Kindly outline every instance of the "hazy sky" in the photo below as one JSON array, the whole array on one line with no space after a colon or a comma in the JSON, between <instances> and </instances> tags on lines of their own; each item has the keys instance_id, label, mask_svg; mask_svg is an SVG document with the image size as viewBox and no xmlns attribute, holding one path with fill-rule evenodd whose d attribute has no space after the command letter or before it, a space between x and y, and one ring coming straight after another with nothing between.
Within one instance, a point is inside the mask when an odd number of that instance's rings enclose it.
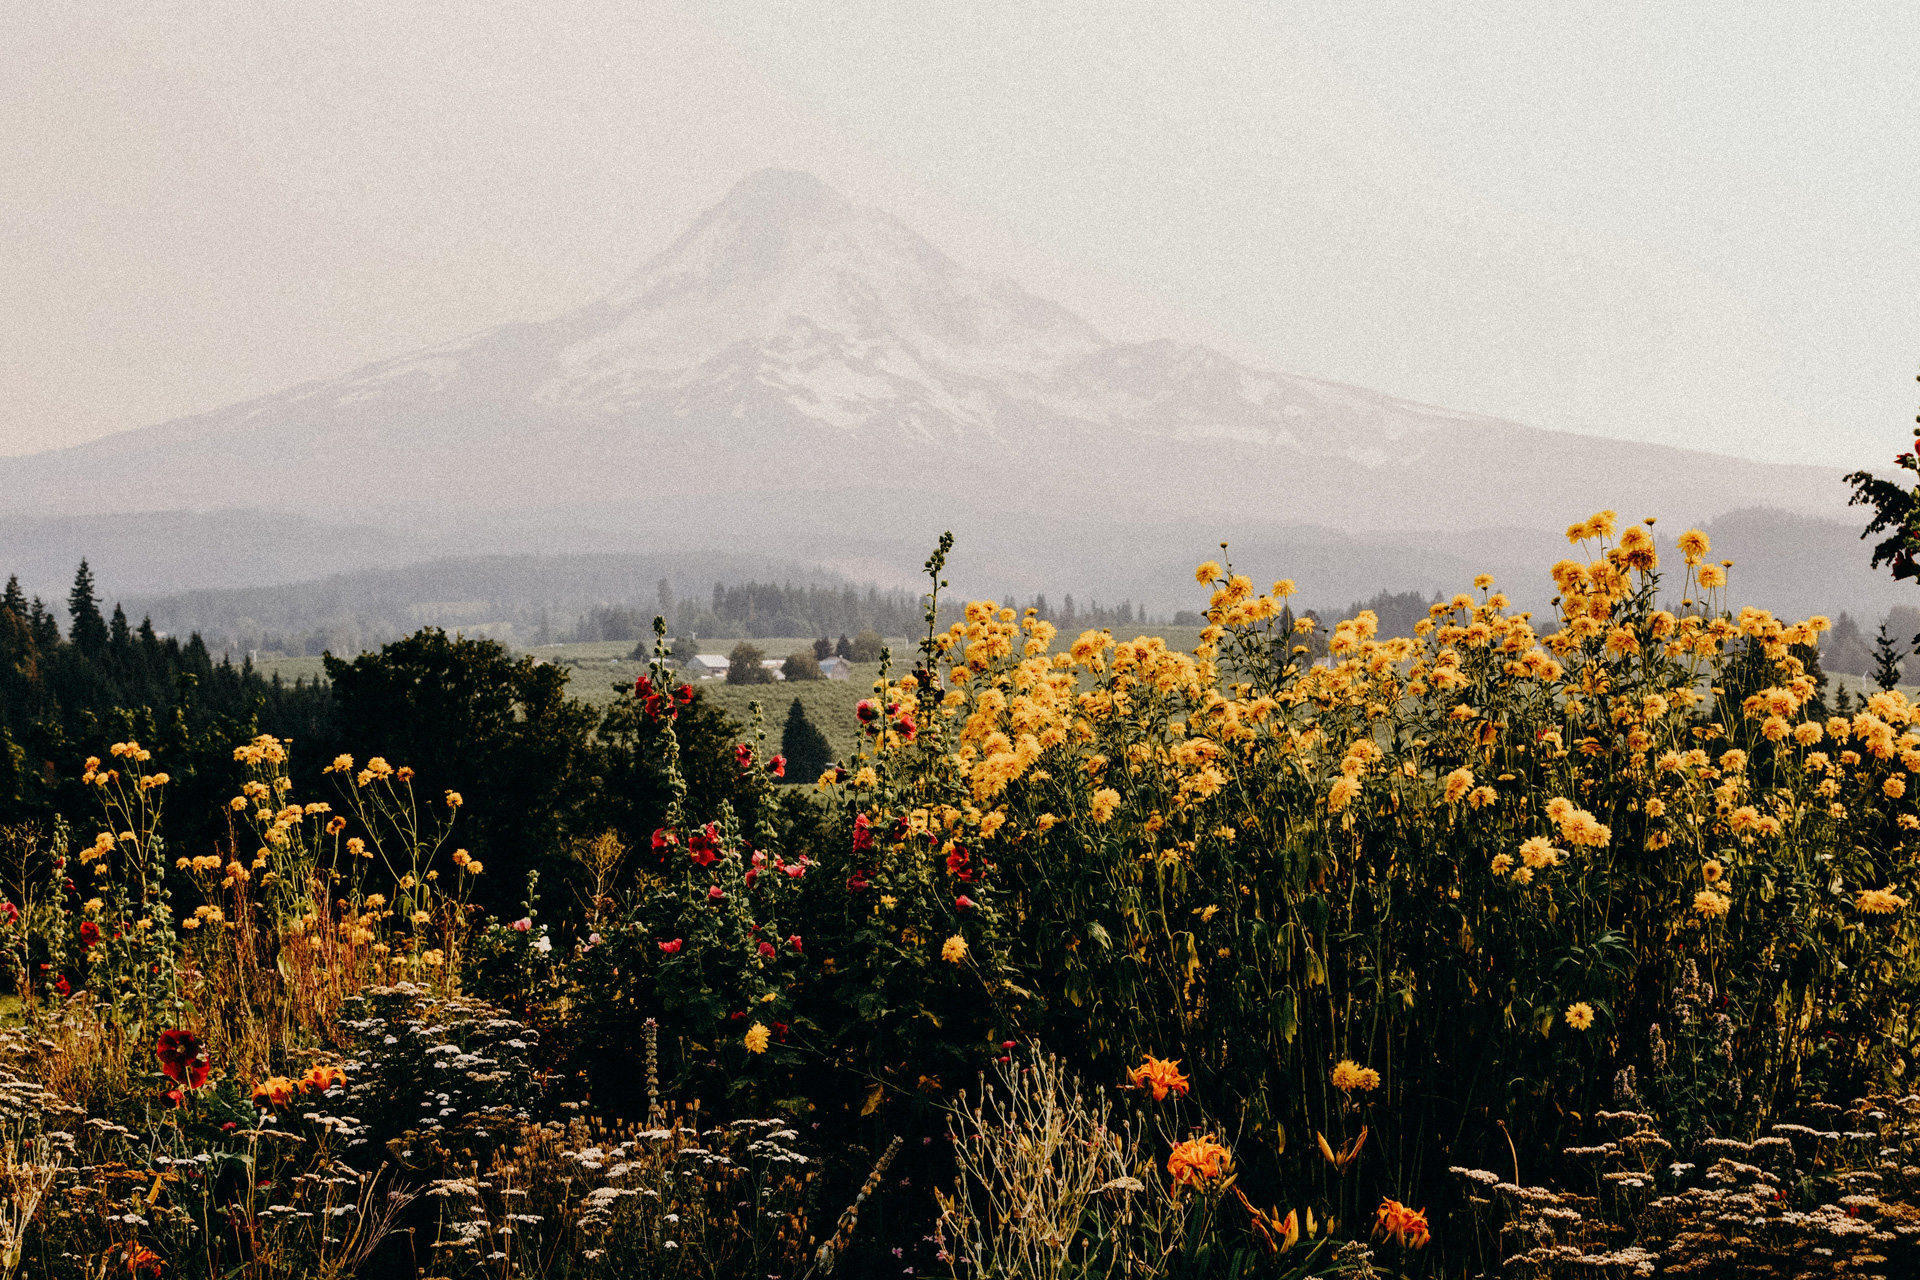
<instances>
[{"instance_id":1,"label":"hazy sky","mask_svg":"<svg viewBox=\"0 0 1920 1280\"><path fill-rule=\"evenodd\" d=\"M1907 436L1920 390L1920 5L1178 3L886 0L537 0L349 0L117 5L41 2L7 6L0 29L0 452L31 452L216 406L508 320L541 319L600 295L746 172L771 163L807 168L860 200L888 208L972 265L1007 271L1122 337L1187 335L1265 364L1546 426L1796 461L1882 460Z\"/></svg>"}]
</instances>

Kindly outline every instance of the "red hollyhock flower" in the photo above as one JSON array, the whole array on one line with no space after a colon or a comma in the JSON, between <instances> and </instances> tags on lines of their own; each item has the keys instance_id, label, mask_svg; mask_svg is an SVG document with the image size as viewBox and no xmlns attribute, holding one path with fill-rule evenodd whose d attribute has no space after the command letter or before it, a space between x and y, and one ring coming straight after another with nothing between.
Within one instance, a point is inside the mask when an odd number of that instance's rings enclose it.
<instances>
[{"instance_id":1,"label":"red hollyhock flower","mask_svg":"<svg viewBox=\"0 0 1920 1280\"><path fill-rule=\"evenodd\" d=\"M757 949L760 955L766 958L771 959L776 956L776 949L770 942L763 940L758 945Z\"/></svg>"},{"instance_id":2,"label":"red hollyhock flower","mask_svg":"<svg viewBox=\"0 0 1920 1280\"><path fill-rule=\"evenodd\" d=\"M683 945L683 939L675 939L670 941L663 941L658 944L660 951L666 954L671 955L679 953Z\"/></svg>"},{"instance_id":3,"label":"red hollyhock flower","mask_svg":"<svg viewBox=\"0 0 1920 1280\"><path fill-rule=\"evenodd\" d=\"M848 889L853 892L863 892L871 886L866 872L862 870L856 870L847 882Z\"/></svg>"},{"instance_id":4,"label":"red hollyhock flower","mask_svg":"<svg viewBox=\"0 0 1920 1280\"><path fill-rule=\"evenodd\" d=\"M968 896L962 895L956 899L956 907L961 910L970 910L976 905Z\"/></svg>"},{"instance_id":5,"label":"red hollyhock flower","mask_svg":"<svg viewBox=\"0 0 1920 1280\"><path fill-rule=\"evenodd\" d=\"M753 749L747 744L743 743L736 745L735 752L736 763L743 772L748 770L752 767L753 759Z\"/></svg>"},{"instance_id":6,"label":"red hollyhock flower","mask_svg":"<svg viewBox=\"0 0 1920 1280\"><path fill-rule=\"evenodd\" d=\"M775 777L784 777L787 760L783 755L775 754L767 764L767 769Z\"/></svg>"},{"instance_id":7,"label":"red hollyhock flower","mask_svg":"<svg viewBox=\"0 0 1920 1280\"><path fill-rule=\"evenodd\" d=\"M4 924L11 925L16 923L19 918L19 909L10 901L0 902L0 920L4 920Z\"/></svg>"},{"instance_id":8,"label":"red hollyhock flower","mask_svg":"<svg viewBox=\"0 0 1920 1280\"><path fill-rule=\"evenodd\" d=\"M694 688L689 684L682 683L675 691L675 698L683 705L690 704L694 696Z\"/></svg>"},{"instance_id":9,"label":"red hollyhock flower","mask_svg":"<svg viewBox=\"0 0 1920 1280\"><path fill-rule=\"evenodd\" d=\"M65 975L60 975L54 983L54 989L63 997L70 995L71 990L70 984Z\"/></svg>"},{"instance_id":10,"label":"red hollyhock flower","mask_svg":"<svg viewBox=\"0 0 1920 1280\"><path fill-rule=\"evenodd\" d=\"M204 1049L194 1034L185 1030L175 1029L162 1032L156 1041L155 1052L165 1075L190 1089L198 1089L205 1084L211 1069Z\"/></svg>"},{"instance_id":11,"label":"red hollyhock flower","mask_svg":"<svg viewBox=\"0 0 1920 1280\"><path fill-rule=\"evenodd\" d=\"M802 940L801 935L794 935L789 937L788 942L796 951L803 951Z\"/></svg>"},{"instance_id":12,"label":"red hollyhock flower","mask_svg":"<svg viewBox=\"0 0 1920 1280\"><path fill-rule=\"evenodd\" d=\"M856 816L852 841L852 848L855 853L871 851L873 845L873 838L870 820L864 812Z\"/></svg>"},{"instance_id":13,"label":"red hollyhock flower","mask_svg":"<svg viewBox=\"0 0 1920 1280\"><path fill-rule=\"evenodd\" d=\"M699 865L704 867L712 864L718 857L718 839L717 828L714 823L708 823L689 837L689 849L692 859Z\"/></svg>"},{"instance_id":14,"label":"red hollyhock flower","mask_svg":"<svg viewBox=\"0 0 1920 1280\"><path fill-rule=\"evenodd\" d=\"M99 926L96 922L89 920L82 922L79 928L79 936L84 948L90 948L99 942L100 934Z\"/></svg>"},{"instance_id":15,"label":"red hollyhock flower","mask_svg":"<svg viewBox=\"0 0 1920 1280\"><path fill-rule=\"evenodd\" d=\"M663 828L654 830L650 841L654 852L661 852L678 843L678 837L671 831Z\"/></svg>"},{"instance_id":16,"label":"red hollyhock flower","mask_svg":"<svg viewBox=\"0 0 1920 1280\"><path fill-rule=\"evenodd\" d=\"M873 699L863 699L856 705L856 716L863 724L870 723L878 717L879 711Z\"/></svg>"}]
</instances>

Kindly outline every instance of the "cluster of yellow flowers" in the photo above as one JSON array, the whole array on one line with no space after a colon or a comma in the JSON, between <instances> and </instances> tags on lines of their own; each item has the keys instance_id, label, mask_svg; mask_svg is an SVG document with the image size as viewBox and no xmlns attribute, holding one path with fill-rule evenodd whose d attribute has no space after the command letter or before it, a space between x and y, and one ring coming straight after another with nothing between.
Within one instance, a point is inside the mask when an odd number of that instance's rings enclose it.
<instances>
[{"instance_id":1,"label":"cluster of yellow flowers","mask_svg":"<svg viewBox=\"0 0 1920 1280\"><path fill-rule=\"evenodd\" d=\"M1382 1080L1378 1071L1370 1067L1362 1067L1353 1060L1343 1059L1334 1066L1330 1080L1335 1088L1345 1092L1359 1091L1368 1092L1378 1088Z\"/></svg>"}]
</instances>

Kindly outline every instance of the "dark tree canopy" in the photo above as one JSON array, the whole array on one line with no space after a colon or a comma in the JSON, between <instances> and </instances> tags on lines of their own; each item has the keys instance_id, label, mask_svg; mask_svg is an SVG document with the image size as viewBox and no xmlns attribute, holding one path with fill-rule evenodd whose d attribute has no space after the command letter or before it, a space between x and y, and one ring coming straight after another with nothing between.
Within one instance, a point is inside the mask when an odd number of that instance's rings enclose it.
<instances>
[{"instance_id":1,"label":"dark tree canopy","mask_svg":"<svg viewBox=\"0 0 1920 1280\"><path fill-rule=\"evenodd\" d=\"M831 747L821 730L810 721L800 698L792 701L782 734L781 753L787 760L786 777L796 784L813 784L833 762Z\"/></svg>"},{"instance_id":2,"label":"dark tree canopy","mask_svg":"<svg viewBox=\"0 0 1920 1280\"><path fill-rule=\"evenodd\" d=\"M588 746L597 719L591 708L567 696L565 670L525 657L515 660L496 641L449 636L434 627L353 660L325 659L338 715L337 737L359 758L376 755L414 768L423 796L437 800L449 789L465 798L455 841L485 861L490 873L478 896L500 907L519 899L527 869L558 849L565 814L587 784Z\"/></svg>"}]
</instances>

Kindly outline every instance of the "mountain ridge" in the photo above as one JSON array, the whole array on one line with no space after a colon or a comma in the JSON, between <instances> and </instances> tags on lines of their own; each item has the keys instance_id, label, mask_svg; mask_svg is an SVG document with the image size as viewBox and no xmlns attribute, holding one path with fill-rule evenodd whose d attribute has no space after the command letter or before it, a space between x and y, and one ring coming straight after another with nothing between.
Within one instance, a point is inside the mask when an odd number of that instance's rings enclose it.
<instances>
[{"instance_id":1,"label":"mountain ridge","mask_svg":"<svg viewBox=\"0 0 1920 1280\"><path fill-rule=\"evenodd\" d=\"M1549 527L1570 518L1565 478L1578 473L1594 505L1636 505L1697 519L1756 502L1817 514L1837 511L1835 474L1553 432L1293 374L1256 370L1205 347L1168 340L1113 342L1071 312L1006 280L970 272L889 214L860 208L804 173L769 169L745 178L672 243L596 301L545 322L501 326L217 410L0 465L18 512L177 510L245 504L267 493L289 510L346 517L399 506L477 528L502 507L536 510L655 471L686 492L760 492L801 503L808 488L916 479L933 504L985 484L1013 507L1110 503L1161 514L1193 511L1194 497L1171 474L1212 471L1232 482L1206 485L1210 516L1459 527L1515 521ZM607 475L581 475L580 458L591 458Z\"/></svg>"}]
</instances>

